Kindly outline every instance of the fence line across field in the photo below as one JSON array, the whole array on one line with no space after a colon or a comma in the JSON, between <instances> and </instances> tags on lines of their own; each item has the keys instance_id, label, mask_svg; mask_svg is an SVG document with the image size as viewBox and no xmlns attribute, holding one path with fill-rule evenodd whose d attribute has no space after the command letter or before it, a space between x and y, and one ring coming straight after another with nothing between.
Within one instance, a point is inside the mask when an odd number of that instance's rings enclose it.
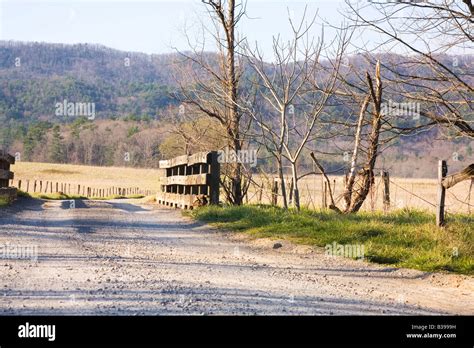
<instances>
[{"instance_id":1,"label":"fence line across field","mask_svg":"<svg viewBox=\"0 0 474 348\"><path fill-rule=\"evenodd\" d=\"M390 178L387 171L383 171L375 177L375 181L364 205L364 209L370 211L381 210L386 212L394 208L411 207L435 211L438 205L436 201L437 184L433 178L426 181L414 179L414 183L409 181L413 179ZM275 181L279 182L279 177L267 174L259 179L258 177L253 177L245 199L247 203L261 203L281 205L282 201L281 184L278 185L278 190L276 190ZM319 174L313 174L315 178L305 177L300 184L301 205L311 209L327 208L328 199L324 197L325 193L324 183ZM450 213L471 213L471 207L474 206L471 202L472 197L469 193L465 200L459 199L454 192L449 192L450 203L446 205ZM336 204L343 198L344 176L330 177ZM289 197L289 189L291 185L291 177L285 175L285 187ZM466 189L472 191L472 185Z\"/></svg>"},{"instance_id":2,"label":"fence line across field","mask_svg":"<svg viewBox=\"0 0 474 348\"><path fill-rule=\"evenodd\" d=\"M408 190L397 184L392 180L390 180L390 182L399 188L413 196L416 197L421 200L429 204L434 207L436 207L436 204L433 203L428 201L416 194Z\"/></svg>"},{"instance_id":3,"label":"fence line across field","mask_svg":"<svg viewBox=\"0 0 474 348\"><path fill-rule=\"evenodd\" d=\"M75 183L74 184L47 180L32 180L28 179L24 180L20 179L18 180L11 180L11 186L16 188L21 191L28 193L48 194L49 193L61 193L71 195L76 195L89 198L95 197L100 198L105 198L113 196L141 195L148 196L155 193L151 190L145 190L138 187L123 187L113 186L97 188Z\"/></svg>"}]
</instances>

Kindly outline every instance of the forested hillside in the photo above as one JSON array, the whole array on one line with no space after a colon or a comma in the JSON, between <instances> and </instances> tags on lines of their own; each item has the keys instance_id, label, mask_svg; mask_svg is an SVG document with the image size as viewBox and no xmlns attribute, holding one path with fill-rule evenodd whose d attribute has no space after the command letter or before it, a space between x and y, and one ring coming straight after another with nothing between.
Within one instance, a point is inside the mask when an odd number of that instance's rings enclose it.
<instances>
[{"instance_id":1,"label":"forested hillside","mask_svg":"<svg viewBox=\"0 0 474 348\"><path fill-rule=\"evenodd\" d=\"M97 45L83 44L74 45L10 42L2 41L0 47L0 147L21 155L21 160L61 162L97 165L155 166L160 158L186 152L180 139L168 132L172 125L169 115L178 113L180 103L174 96L179 88L175 78L177 73L175 62L180 59L179 54L157 55L120 51ZM402 137L392 144L381 159L392 166L395 174L406 176L430 176L433 170L424 171L427 165L432 166L438 153L446 153L448 157L455 152L461 159L472 156L472 145L466 140L452 141L448 143L432 141L440 137L439 129L435 127L427 131L426 136ZM64 102L94 103L95 111L93 117L57 115L57 103ZM344 115L351 118L351 108L333 99L327 118ZM403 170L396 165L408 159L416 159L420 169ZM362 56L352 56L347 58L363 70L367 64L367 58ZM456 57L458 63L456 68L461 70L468 60L465 56ZM394 55L385 55L383 61L396 62L404 58ZM345 164L341 162L325 164L335 170ZM242 83L242 88L246 88L246 83L252 76L247 76ZM310 168L310 159L302 164ZM454 57L443 57L450 63ZM411 121L400 118L400 124ZM427 151L422 153L416 149Z\"/></svg>"}]
</instances>

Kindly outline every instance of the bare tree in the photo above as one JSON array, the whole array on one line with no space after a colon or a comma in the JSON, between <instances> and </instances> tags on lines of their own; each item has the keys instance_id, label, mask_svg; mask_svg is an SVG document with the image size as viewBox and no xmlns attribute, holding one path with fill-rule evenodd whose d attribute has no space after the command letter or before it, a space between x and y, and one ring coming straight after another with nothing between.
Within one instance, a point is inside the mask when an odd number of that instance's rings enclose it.
<instances>
[{"instance_id":1,"label":"bare tree","mask_svg":"<svg viewBox=\"0 0 474 348\"><path fill-rule=\"evenodd\" d=\"M377 32L386 39L378 47L392 50L394 46L407 53L402 59L394 57L398 61L384 61L381 66L386 72L383 79L391 82L391 89L385 91L385 95L401 96L405 100L421 104L419 115L426 120L425 126L439 124L447 126L453 131L454 135L474 138L474 57L474 13L472 0L454 1L446 0L415 2L374 1L362 6L357 6L354 2L346 0L350 13L348 17L356 27ZM365 15L363 10L368 8L375 10L377 15ZM471 54L459 57L460 51ZM412 129L399 129L402 133ZM371 61L375 65L375 58Z\"/></svg>"},{"instance_id":2,"label":"bare tree","mask_svg":"<svg viewBox=\"0 0 474 348\"><path fill-rule=\"evenodd\" d=\"M298 183L299 178L298 167L299 159L308 142L313 140L314 132L318 120L322 114L328 100L334 91L339 63L333 66L331 72L323 77L321 72L326 70L322 62L321 52L324 47L323 32L316 42L309 33L315 22L316 15L308 23L305 12L301 20L297 25L290 19L290 23L292 30L292 38L289 42L285 42L279 37L273 37L273 63L266 63L258 45L252 48L247 41L244 45L244 51L250 65L258 77L257 83L260 97L265 101L266 107L262 110L250 110L249 112L258 126L260 134L259 140L276 159L281 185L284 207L287 208L288 204L284 174L284 161L288 162L291 168L292 182L292 190L291 194L294 208L300 209L300 201ZM341 56L347 43L347 36L342 36L338 42L336 57ZM270 116L266 113L270 109Z\"/></svg>"},{"instance_id":3,"label":"bare tree","mask_svg":"<svg viewBox=\"0 0 474 348\"><path fill-rule=\"evenodd\" d=\"M366 71L366 77L367 93L362 102L353 138L354 145L349 173L345 185L343 196L344 200L344 208L337 207L329 180L323 167L319 162L313 151L311 155L314 162L323 175L327 183L331 201L330 208L339 212L352 213L359 211L374 183L374 170L377 158L379 154L380 137L383 119L382 104L382 82L380 70L380 63L378 62L376 66L375 77L375 84L370 74ZM360 153L365 154L365 159L361 162L360 157ZM369 129L364 131L364 127Z\"/></svg>"},{"instance_id":4,"label":"bare tree","mask_svg":"<svg viewBox=\"0 0 474 348\"><path fill-rule=\"evenodd\" d=\"M243 148L242 125L242 113L238 106L241 98L239 84L242 73L242 69L238 63L237 54L238 40L236 36L236 28L246 10L245 2L233 0L201 0L207 7L209 15L214 26L213 32L209 32L212 36L218 48L218 55L205 53L205 40L200 43L194 43L188 38L192 53L180 53L188 65L183 68L179 98L194 111L199 112L218 121L224 128L228 146L234 151L238 152ZM223 183L227 198L232 204L241 205L243 196L242 183L242 164L237 161L233 163L229 163L224 173Z\"/></svg>"}]
</instances>

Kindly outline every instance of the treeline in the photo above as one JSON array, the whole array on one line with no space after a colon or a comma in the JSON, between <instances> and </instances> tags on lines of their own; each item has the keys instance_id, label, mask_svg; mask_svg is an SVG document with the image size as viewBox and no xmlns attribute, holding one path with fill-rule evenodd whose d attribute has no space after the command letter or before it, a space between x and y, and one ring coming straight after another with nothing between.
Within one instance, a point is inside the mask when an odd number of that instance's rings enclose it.
<instances>
[{"instance_id":1,"label":"treeline","mask_svg":"<svg viewBox=\"0 0 474 348\"><path fill-rule=\"evenodd\" d=\"M208 144L203 141L204 128L191 123L188 128L197 131L191 137L197 140L183 139L171 131L177 124L168 114L178 115L178 124L188 118L189 108L184 111L186 118L179 114L180 104L175 96L179 88L174 75L178 72L175 62L177 55L151 55L119 51L96 45L71 45L36 43L0 42L0 148L22 155L20 160L97 165L156 167L160 159L207 149L218 149L225 145L217 142ZM414 176L432 176L433 158L443 153L450 158L454 152L459 159L472 157L472 147L468 140L434 144L433 139L438 131L434 128L427 133L408 135L394 141L381 157L384 168L391 166L393 175ZM335 119L343 119L352 124L356 121L358 106L334 95L329 99L320 120L320 134L332 134ZM369 58L390 62L390 66L408 75L419 66L398 64L407 58L391 54L373 56L355 55L347 58L347 63L352 66L346 77L349 82L358 82L354 71L364 71L370 68ZM312 147L321 151L321 162L328 171L335 172L347 167L346 144L350 137L340 136L341 144L331 149L325 141L310 143ZM56 115L55 105L64 101L95 104L95 113L93 121L84 117ZM249 98L254 92L255 73L243 63L244 74L239 87ZM270 173L275 167L272 156L259 149L259 168ZM263 102L254 104L268 124L280 117ZM392 117L391 122L394 127L413 127L421 120L410 117ZM302 173L314 170L310 157L305 154L299 163ZM292 107L293 113L288 119L294 125L305 106L295 103ZM462 74L467 70L468 55L456 60L456 71ZM419 165L403 170L398 164L410 160ZM390 99L396 103L404 100L396 93L391 93ZM451 67L453 55L439 58ZM471 110L466 109L466 119L473 118ZM389 92L393 87L387 82L384 90ZM208 53L206 59L216 59L215 55ZM220 138L223 133L221 129L215 138ZM265 65L270 73L273 66ZM463 75L468 80L473 78Z\"/></svg>"},{"instance_id":2,"label":"treeline","mask_svg":"<svg viewBox=\"0 0 474 348\"><path fill-rule=\"evenodd\" d=\"M39 121L27 127L20 125L1 128L0 139L3 143L10 143L2 148L9 148L12 153L16 154L19 161L47 162L61 163L82 164L100 166L110 166L157 167L161 157L159 146L163 139L159 134L163 133L158 122L145 118L139 119L91 121L84 117L80 117L70 124L54 124L48 121Z\"/></svg>"},{"instance_id":3,"label":"treeline","mask_svg":"<svg viewBox=\"0 0 474 348\"><path fill-rule=\"evenodd\" d=\"M96 119L118 119L128 116L146 116L152 119L161 119L164 109L179 105L175 97L179 89L176 81L182 57L176 54L149 55L141 53L119 51L99 45L81 44L71 45L43 43L31 43L0 41L0 122L15 120L28 123L41 119L56 122L67 122L67 119L59 119L55 113L55 104L62 101L95 103ZM331 97L329 117L350 115L351 109L335 97ZM369 58L362 55L347 56L347 62L353 66L355 71L364 71L369 67ZM241 88L251 95L252 83L255 75L251 68L244 64L244 77L240 80ZM390 63L396 70L406 58L395 54L374 55L370 59L379 58ZM460 56L456 69L460 71L467 69L467 63L473 59L469 56ZM420 68L414 64L409 69L404 65L404 73L408 74ZM448 65L452 64L452 56L444 56L439 58ZM347 79L356 82L358 77L352 72L348 72ZM398 126L407 126L410 121L400 117ZM216 54L208 53L206 59L212 61L217 59ZM270 73L273 68L269 63L266 67Z\"/></svg>"}]
</instances>

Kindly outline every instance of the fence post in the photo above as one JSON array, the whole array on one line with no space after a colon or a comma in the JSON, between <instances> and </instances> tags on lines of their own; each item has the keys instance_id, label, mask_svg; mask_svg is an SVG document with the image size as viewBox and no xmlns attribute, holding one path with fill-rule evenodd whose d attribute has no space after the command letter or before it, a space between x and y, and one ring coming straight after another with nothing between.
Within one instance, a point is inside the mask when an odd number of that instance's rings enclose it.
<instances>
[{"instance_id":1,"label":"fence post","mask_svg":"<svg viewBox=\"0 0 474 348\"><path fill-rule=\"evenodd\" d=\"M439 228L445 225L445 210L444 212L445 204L445 198L446 190L442 184L442 181L447 174L448 168L445 160L439 160L438 167L438 201L436 215L436 224Z\"/></svg>"},{"instance_id":2,"label":"fence post","mask_svg":"<svg viewBox=\"0 0 474 348\"><path fill-rule=\"evenodd\" d=\"M210 200L209 204L215 204L215 205L219 204L219 199L220 177L220 164L218 160L218 154L215 150L210 153L210 167L211 172L210 175L209 191Z\"/></svg>"},{"instance_id":3,"label":"fence post","mask_svg":"<svg viewBox=\"0 0 474 348\"><path fill-rule=\"evenodd\" d=\"M327 200L327 190L328 192L327 182L324 182L324 187L323 191L322 204L324 209L326 209L328 207Z\"/></svg>"},{"instance_id":4,"label":"fence post","mask_svg":"<svg viewBox=\"0 0 474 348\"><path fill-rule=\"evenodd\" d=\"M383 182L383 207L384 213L388 212L390 208L390 184L389 175L388 171L381 171L381 179Z\"/></svg>"},{"instance_id":5,"label":"fence post","mask_svg":"<svg viewBox=\"0 0 474 348\"><path fill-rule=\"evenodd\" d=\"M274 178L272 190L272 205L276 206L278 202L278 192L279 188L278 183L278 179Z\"/></svg>"},{"instance_id":6,"label":"fence post","mask_svg":"<svg viewBox=\"0 0 474 348\"><path fill-rule=\"evenodd\" d=\"M289 197L288 204L291 205L292 205L293 201L294 185L293 177L290 182L289 191Z\"/></svg>"},{"instance_id":7,"label":"fence post","mask_svg":"<svg viewBox=\"0 0 474 348\"><path fill-rule=\"evenodd\" d=\"M469 189L468 197L467 202L468 200L468 211L469 215L471 212L471 208L470 210L471 205L470 204L471 198L471 194L472 188L474 185L474 178L471 178L471 181Z\"/></svg>"},{"instance_id":8,"label":"fence post","mask_svg":"<svg viewBox=\"0 0 474 348\"><path fill-rule=\"evenodd\" d=\"M322 173L321 175L321 208L323 209L325 208L325 204L324 189L324 185L325 183L324 178Z\"/></svg>"}]
</instances>

